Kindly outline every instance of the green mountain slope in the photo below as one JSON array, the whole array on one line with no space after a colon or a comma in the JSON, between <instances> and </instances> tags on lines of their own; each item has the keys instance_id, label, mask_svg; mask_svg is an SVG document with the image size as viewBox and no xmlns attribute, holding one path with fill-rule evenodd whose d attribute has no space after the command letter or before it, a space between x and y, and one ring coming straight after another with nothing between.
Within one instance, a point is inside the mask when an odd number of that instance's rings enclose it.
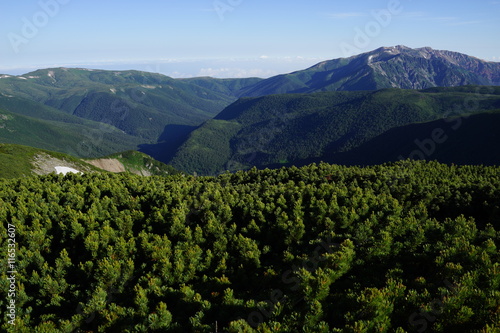
<instances>
[{"instance_id":1,"label":"green mountain slope","mask_svg":"<svg viewBox=\"0 0 500 333\"><path fill-rule=\"evenodd\" d=\"M16 98L0 98L0 142L25 145L70 154L77 157L96 157L106 155L111 153L135 148L143 141L139 138L128 135L110 125L82 119L75 116L64 114L59 111L28 100Z\"/></svg>"},{"instance_id":2,"label":"green mountain slope","mask_svg":"<svg viewBox=\"0 0 500 333\"><path fill-rule=\"evenodd\" d=\"M180 81L199 86L211 90L209 91L220 93L225 95L236 96L240 94L241 90L245 88L256 84L264 80L260 78L254 78L232 79L219 79L208 77L194 77L196 78L180 79Z\"/></svg>"},{"instance_id":3,"label":"green mountain slope","mask_svg":"<svg viewBox=\"0 0 500 333\"><path fill-rule=\"evenodd\" d=\"M107 150L107 154L130 149L137 149L138 144L154 144L158 142L169 144L161 139L169 126L198 126L204 121L211 118L236 99L235 91L247 84L256 82L260 79L250 79L218 80L214 79L178 80L159 74L133 71L111 71L59 68L40 70L20 76L0 75L0 107L15 113L48 120L55 120L68 123L83 123L75 119L93 120L93 128L110 125L127 136L127 140L117 139L128 144L120 149ZM100 145L109 146L114 144L106 137L101 139ZM89 153L86 157L103 155L102 150ZM20 137L18 143L25 143L33 139ZM128 145L131 140L135 145Z\"/></svg>"},{"instance_id":4,"label":"green mountain slope","mask_svg":"<svg viewBox=\"0 0 500 333\"><path fill-rule=\"evenodd\" d=\"M385 88L420 89L439 86L444 87L468 85L500 85L500 63L489 62L455 52L435 50L428 48L413 49L403 46L383 47L373 51L348 58L336 59L320 63L307 69L273 77L242 89L240 96L250 96L254 97L273 94L296 93L305 93L325 91L375 90Z\"/></svg>"},{"instance_id":5,"label":"green mountain slope","mask_svg":"<svg viewBox=\"0 0 500 333\"><path fill-rule=\"evenodd\" d=\"M214 119L209 121L194 131L172 159L172 165L186 171L210 174L254 166L263 167L271 165L293 163L306 159L323 157L325 153L332 154L349 151L374 138L392 128L409 124L434 120L459 114L492 110L500 108L500 88L468 86L470 87L423 90L419 91L413 90L387 89L377 91L357 92L326 92L322 93L275 95L256 98L243 98L229 106Z\"/></svg>"},{"instance_id":6,"label":"green mountain slope","mask_svg":"<svg viewBox=\"0 0 500 333\"><path fill-rule=\"evenodd\" d=\"M104 157L100 159L92 160L84 160L65 154L47 150L21 145L0 143L0 178L20 178L35 175L43 175L53 173L58 173L56 167L70 168L83 173L90 173L107 171L116 173L121 172L135 174L144 176L159 175L164 176L177 174L180 172L171 167L155 160L149 156L135 151L129 151Z\"/></svg>"},{"instance_id":7,"label":"green mountain slope","mask_svg":"<svg viewBox=\"0 0 500 333\"><path fill-rule=\"evenodd\" d=\"M127 150L139 150L165 162L174 160L179 167L210 173L257 164L283 163L321 156L327 151L333 154L351 149L393 127L411 123L432 120L451 109L464 91L456 90L449 97L434 101L432 91L418 95L409 92L406 96L392 96L390 92L373 94L372 91L383 88L417 89L440 86L463 86L467 84L500 85L500 64L481 60L455 52L434 50L430 48L412 49L402 46L389 48L382 48L353 57L322 62L308 69L263 80L258 78L234 79L217 79L206 77L186 79L175 79L159 74L134 71L113 71L60 68L45 69L18 76L0 75L0 108L20 117L17 130L0 132L0 140L68 153L79 157L92 158ZM328 96L271 97L270 94L307 94L327 91L364 91ZM201 131L191 137L192 131L212 118L204 127L207 131L207 137ZM242 99L231 105L241 96L269 96L262 99ZM206 167L199 168L201 158L207 159ZM480 110L491 110L490 106L480 106ZM221 121L232 122L227 129ZM30 117L21 125L22 117ZM207 143L212 148L201 149Z\"/></svg>"}]
</instances>

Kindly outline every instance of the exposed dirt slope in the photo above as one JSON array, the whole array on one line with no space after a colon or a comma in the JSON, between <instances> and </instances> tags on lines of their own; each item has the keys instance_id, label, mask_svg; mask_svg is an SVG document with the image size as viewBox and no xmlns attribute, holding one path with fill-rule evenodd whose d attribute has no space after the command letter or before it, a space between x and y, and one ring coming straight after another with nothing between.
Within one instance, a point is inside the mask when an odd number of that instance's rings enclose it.
<instances>
[{"instance_id":1,"label":"exposed dirt slope","mask_svg":"<svg viewBox=\"0 0 500 333\"><path fill-rule=\"evenodd\" d=\"M89 160L86 162L97 167L104 170L115 173L123 172L127 171L126 170L123 164L117 159L98 159L94 160Z\"/></svg>"}]
</instances>

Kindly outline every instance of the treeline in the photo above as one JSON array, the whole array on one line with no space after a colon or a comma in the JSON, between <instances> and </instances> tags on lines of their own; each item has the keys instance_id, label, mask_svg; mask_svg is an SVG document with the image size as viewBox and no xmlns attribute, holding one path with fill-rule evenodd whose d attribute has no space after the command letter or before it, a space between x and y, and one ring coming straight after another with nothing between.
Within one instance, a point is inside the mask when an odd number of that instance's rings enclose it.
<instances>
[{"instance_id":1,"label":"treeline","mask_svg":"<svg viewBox=\"0 0 500 333\"><path fill-rule=\"evenodd\" d=\"M253 170L214 177L175 176L146 178L130 175L95 174L39 177L0 181L0 219L4 236L10 223L16 231L16 316L13 327L4 314L0 320L2 330L20 332L274 332L496 332L500 329L500 268L499 259L500 167L450 166L434 163L404 161L393 164L363 168L322 164L273 170ZM0 281L0 308L7 314L9 282L3 263ZM8 240L2 237L1 248L7 263Z\"/></svg>"}]
</instances>

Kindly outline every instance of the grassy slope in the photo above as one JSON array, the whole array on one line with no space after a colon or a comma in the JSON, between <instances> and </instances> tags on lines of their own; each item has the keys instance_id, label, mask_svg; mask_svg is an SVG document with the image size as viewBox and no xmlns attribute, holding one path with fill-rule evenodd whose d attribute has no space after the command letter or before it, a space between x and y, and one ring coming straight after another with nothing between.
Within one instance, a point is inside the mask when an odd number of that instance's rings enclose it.
<instances>
[{"instance_id":1,"label":"grassy slope","mask_svg":"<svg viewBox=\"0 0 500 333\"><path fill-rule=\"evenodd\" d=\"M42 154L54 159L61 160L61 166L69 166L84 171L104 172L102 170L89 164L85 161L66 154L21 145L0 143L0 178L16 178L29 176L33 174L34 167L33 163L35 156ZM139 174L143 171L152 175L171 175L180 173L176 169L157 161L145 154L135 151L128 151L120 153L112 154L103 158L115 159L119 160L124 166L127 172L132 173Z\"/></svg>"},{"instance_id":2,"label":"grassy slope","mask_svg":"<svg viewBox=\"0 0 500 333\"><path fill-rule=\"evenodd\" d=\"M14 178L25 177L33 174L34 167L32 163L36 155L42 154L71 163L71 165L79 166L79 170L85 170L98 171L98 169L77 158L64 154L46 150L26 146L0 143L0 178Z\"/></svg>"},{"instance_id":3,"label":"grassy slope","mask_svg":"<svg viewBox=\"0 0 500 333\"><path fill-rule=\"evenodd\" d=\"M209 120L202 126L202 130L192 132L189 138L179 149L171 164L176 168L191 173L196 172L202 174L215 174L221 172L221 170L230 168L229 162L231 158L232 151L230 143L228 139L235 135L241 127L238 123L221 120ZM239 169L239 166L233 165L235 167Z\"/></svg>"}]
</instances>

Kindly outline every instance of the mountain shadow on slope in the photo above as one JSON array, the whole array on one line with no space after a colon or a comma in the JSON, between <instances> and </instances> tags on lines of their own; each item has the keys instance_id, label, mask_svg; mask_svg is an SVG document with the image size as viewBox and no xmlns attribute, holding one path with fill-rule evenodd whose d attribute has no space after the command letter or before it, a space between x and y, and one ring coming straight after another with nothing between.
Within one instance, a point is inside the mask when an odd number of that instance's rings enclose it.
<instances>
[{"instance_id":1,"label":"mountain shadow on slope","mask_svg":"<svg viewBox=\"0 0 500 333\"><path fill-rule=\"evenodd\" d=\"M138 150L148 155L161 162L166 163L170 162L173 157L179 148L188 138L191 132L197 128L197 126L193 126L172 124L165 126L163 133L160 136L157 144L140 144Z\"/></svg>"}]
</instances>

